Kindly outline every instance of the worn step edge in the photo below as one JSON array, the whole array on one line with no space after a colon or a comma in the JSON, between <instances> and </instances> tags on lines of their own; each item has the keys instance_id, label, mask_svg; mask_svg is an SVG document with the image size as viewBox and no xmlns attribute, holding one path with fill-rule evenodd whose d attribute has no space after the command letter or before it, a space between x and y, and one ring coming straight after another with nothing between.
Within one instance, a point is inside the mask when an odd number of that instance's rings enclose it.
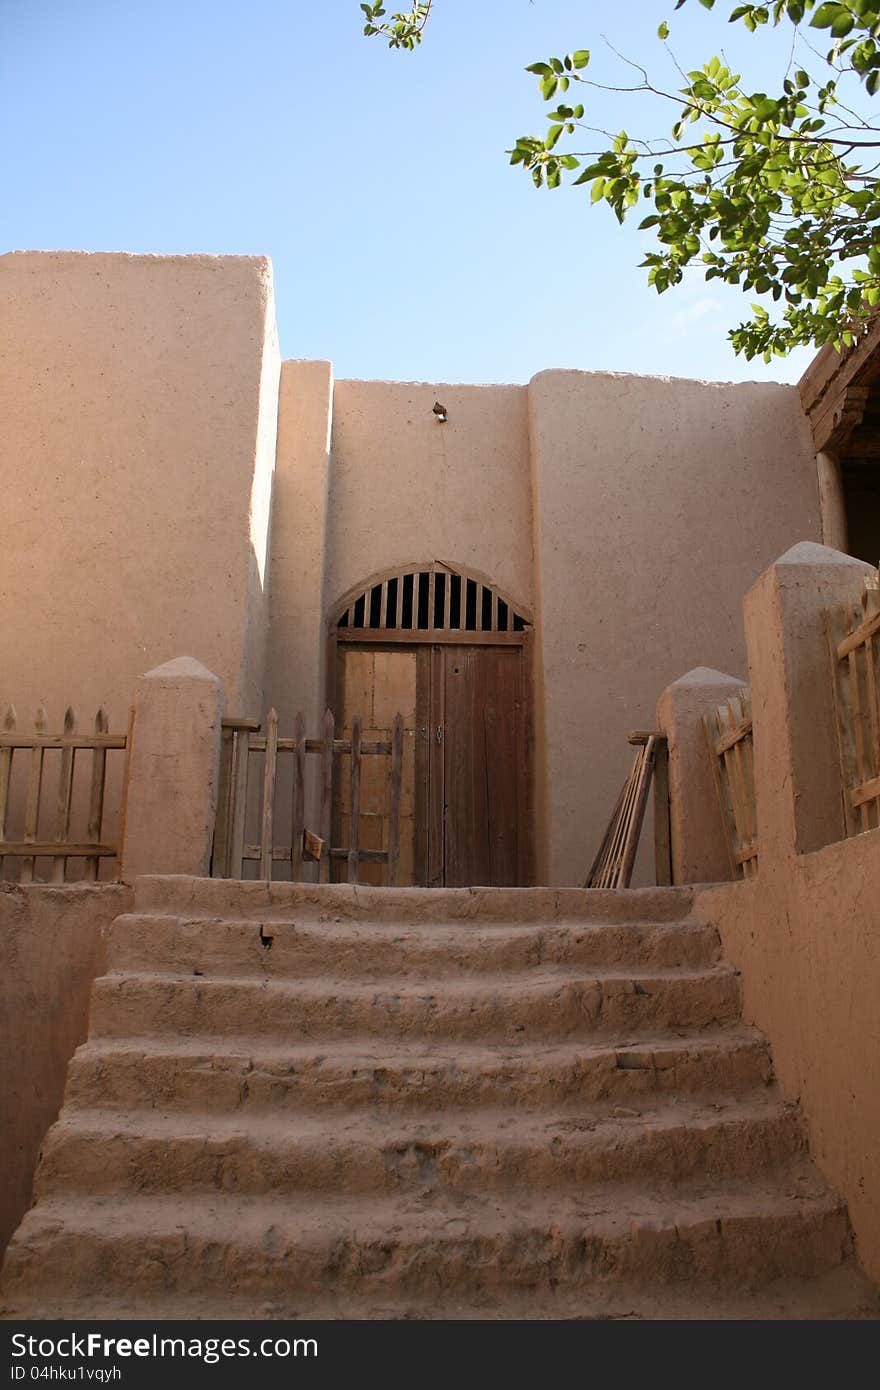
<instances>
[{"instance_id":1,"label":"worn step edge","mask_svg":"<svg viewBox=\"0 0 880 1390\"><path fill-rule=\"evenodd\" d=\"M337 1042L284 1044L272 1038L234 1038L130 1037L94 1039L78 1049L70 1065L64 1106L127 1105L135 1095L140 1103L174 1107L223 1105L233 1110L298 1106L302 1102L321 1106L487 1104L495 1097L509 1107L569 1099L590 1102L681 1090L688 1094L737 1094L772 1081L772 1068L767 1040L753 1030L733 1025L724 1030L681 1037L651 1036L608 1044L520 1044L438 1043L433 1046L356 1037Z\"/></svg>"},{"instance_id":2,"label":"worn step edge","mask_svg":"<svg viewBox=\"0 0 880 1390\"><path fill-rule=\"evenodd\" d=\"M697 922L599 924L593 923L499 923L488 926L439 923L407 925L388 922L236 920L126 914L115 919L108 935L108 960L110 970L200 969L214 973L281 974L326 973L328 969L369 975L472 970L525 970L548 964L632 968L712 966L720 959L720 942L716 928Z\"/></svg>"},{"instance_id":3,"label":"worn step edge","mask_svg":"<svg viewBox=\"0 0 880 1390\"><path fill-rule=\"evenodd\" d=\"M361 885L326 885L195 878L187 876L143 876L134 881L134 907L136 912L155 911L194 917L281 915L286 911L307 909L355 918L464 921L476 918L527 921L545 920L592 921L671 920L686 917L692 908L696 891L690 887L617 890L588 890L572 888L501 888L479 887L455 889L377 888Z\"/></svg>"},{"instance_id":4,"label":"worn step edge","mask_svg":"<svg viewBox=\"0 0 880 1390\"><path fill-rule=\"evenodd\" d=\"M495 1294L479 1291L464 1299L453 1296L395 1297L391 1292L383 1299L334 1298L328 1294L263 1301L258 1297L248 1300L221 1292L211 1298L180 1292L169 1298L118 1300L99 1294L80 1303L64 1301L0 1305L0 1320L127 1320L152 1322L214 1320L232 1321L463 1320L880 1320L880 1294L852 1259L832 1269L804 1278L792 1276L770 1282L758 1289L714 1289L703 1284L655 1287L637 1283L595 1284L578 1289L498 1290Z\"/></svg>"},{"instance_id":5,"label":"worn step edge","mask_svg":"<svg viewBox=\"0 0 880 1390\"><path fill-rule=\"evenodd\" d=\"M502 1110L410 1116L406 1121L362 1114L330 1126L321 1115L299 1114L294 1124L282 1123L277 1115L243 1121L196 1113L166 1116L149 1111L64 1113L45 1138L35 1189L38 1198L66 1192L99 1193L197 1190L265 1194L302 1191L389 1192L402 1188L485 1191L532 1185L544 1191L578 1184L630 1182L660 1174L667 1183L692 1178L752 1178L771 1167L782 1168L804 1152L804 1135L797 1110L768 1098L728 1106L718 1112L690 1104L621 1117L582 1108L511 1116Z\"/></svg>"},{"instance_id":6,"label":"worn step edge","mask_svg":"<svg viewBox=\"0 0 880 1390\"><path fill-rule=\"evenodd\" d=\"M694 1280L752 1286L794 1274L802 1276L833 1268L852 1256L852 1241L843 1204L831 1194L799 1199L778 1188L716 1187L707 1196L684 1198L675 1193L652 1199L643 1192L589 1190L590 1204L555 1194L541 1205L527 1191L509 1194L504 1203L406 1199L256 1198L188 1194L178 1199L142 1197L44 1200L30 1210L12 1240L4 1267L3 1300L41 1295L75 1297L94 1290L130 1289L145 1297L171 1290L276 1294L336 1290L369 1297L541 1287L630 1278L674 1284Z\"/></svg>"},{"instance_id":7,"label":"worn step edge","mask_svg":"<svg viewBox=\"0 0 880 1390\"><path fill-rule=\"evenodd\" d=\"M454 1034L458 1038L513 1036L519 1032L569 1037L582 1031L598 1032L649 1026L700 1027L732 1021L740 1014L739 978L733 970L717 967L705 971L599 972L543 972L519 981L506 976L482 976L477 979L427 979L395 986L394 982L356 982L318 977L261 981L250 977L213 978L147 972L105 975L95 982L91 997L90 1038L137 1032L277 1032L281 1027L313 1037L359 1032L373 1036L406 1033L433 1036Z\"/></svg>"}]
</instances>

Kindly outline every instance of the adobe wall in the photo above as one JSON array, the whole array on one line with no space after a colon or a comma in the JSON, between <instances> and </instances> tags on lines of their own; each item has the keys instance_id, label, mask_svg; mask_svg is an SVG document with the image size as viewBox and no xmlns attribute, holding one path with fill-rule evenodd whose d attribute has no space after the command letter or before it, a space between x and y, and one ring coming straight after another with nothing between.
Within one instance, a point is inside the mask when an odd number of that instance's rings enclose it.
<instances>
[{"instance_id":1,"label":"adobe wall","mask_svg":"<svg viewBox=\"0 0 880 1390\"><path fill-rule=\"evenodd\" d=\"M744 1017L768 1035L780 1088L788 1099L799 1101L807 1120L812 1153L826 1176L847 1201L861 1261L874 1280L880 1278L880 988L880 938L877 931L877 905L880 900L880 830L846 840L830 668L823 609L856 600L872 567L826 547L802 542L789 549L758 580L744 599L754 743L754 777L758 838L758 877L701 891L694 910L718 924L727 958L743 972ZM669 737L677 741L686 733L683 714ZM703 799L691 799L692 815L704 815ZM695 730L701 716L695 704L690 717Z\"/></svg>"},{"instance_id":2,"label":"adobe wall","mask_svg":"<svg viewBox=\"0 0 880 1390\"><path fill-rule=\"evenodd\" d=\"M49 887L0 883L0 1174L0 1255L30 1202L32 1178L43 1136L60 1109L69 1059L87 1034L89 998L93 979L104 971L104 932L114 918L131 907L132 891L123 885Z\"/></svg>"},{"instance_id":3,"label":"adobe wall","mask_svg":"<svg viewBox=\"0 0 880 1390\"><path fill-rule=\"evenodd\" d=\"M630 761L625 737L631 729L653 727L657 691L697 664L745 675L741 598L765 565L795 541L821 537L816 470L810 435L795 386L721 383L551 370L535 377L528 388L534 496L536 570L539 580L546 760L545 875L550 884L579 883L599 842ZM639 883L653 872L645 828Z\"/></svg>"},{"instance_id":4,"label":"adobe wall","mask_svg":"<svg viewBox=\"0 0 880 1390\"><path fill-rule=\"evenodd\" d=\"M877 930L877 904L880 900L880 831L874 831L787 862L783 870L773 874L762 866L759 879L708 889L700 895L695 909L718 925L726 957L743 972L744 1019L758 1026L770 1039L777 1078L786 1098L799 1101L808 1121L811 1150L822 1171L847 1200L861 1262L872 1279L880 1280L880 1017L880 941Z\"/></svg>"},{"instance_id":5,"label":"adobe wall","mask_svg":"<svg viewBox=\"0 0 880 1390\"><path fill-rule=\"evenodd\" d=\"M272 470L274 466L279 360L275 331L270 263L264 258L26 252L0 256L0 455L4 516L3 609L16 618L0 627L0 703L12 700L29 728L37 701L46 700L52 727L58 727L68 700L90 718L101 701L108 707L113 731L125 730L132 689L142 672L187 651L223 678L233 703L260 703L265 647L265 577Z\"/></svg>"},{"instance_id":6,"label":"adobe wall","mask_svg":"<svg viewBox=\"0 0 880 1390\"><path fill-rule=\"evenodd\" d=\"M287 724L299 708L319 716L323 697L327 614L347 590L381 570L412 562L449 561L480 571L529 611L534 603L526 387L332 380L329 363L283 363L272 580L272 633L266 695ZM448 422L440 425L431 410L437 399L448 408ZM320 690L313 679L320 672Z\"/></svg>"}]
</instances>

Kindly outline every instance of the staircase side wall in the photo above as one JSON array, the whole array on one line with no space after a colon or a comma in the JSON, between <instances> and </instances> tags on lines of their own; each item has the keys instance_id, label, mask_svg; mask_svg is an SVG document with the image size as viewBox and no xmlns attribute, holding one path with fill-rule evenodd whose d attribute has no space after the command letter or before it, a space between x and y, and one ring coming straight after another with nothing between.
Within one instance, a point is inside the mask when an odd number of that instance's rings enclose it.
<instances>
[{"instance_id":1,"label":"staircase side wall","mask_svg":"<svg viewBox=\"0 0 880 1390\"><path fill-rule=\"evenodd\" d=\"M808 1120L812 1153L827 1178L847 1200L860 1260L869 1276L880 1282L880 937L877 914L880 897L880 831L874 831L786 861L774 870L762 863L758 879L705 890L697 899L695 910L718 925L727 957L742 971L745 1021L756 1024L770 1039L777 1076L786 1098L799 1101Z\"/></svg>"},{"instance_id":2,"label":"staircase side wall","mask_svg":"<svg viewBox=\"0 0 880 1390\"><path fill-rule=\"evenodd\" d=\"M62 1102L68 1061L87 1035L90 992L94 978L105 971L105 932L115 917L131 908L132 890L122 885L48 887L0 885L0 1111L0 1255L30 1203L33 1176L43 1136L57 1116Z\"/></svg>"}]
</instances>

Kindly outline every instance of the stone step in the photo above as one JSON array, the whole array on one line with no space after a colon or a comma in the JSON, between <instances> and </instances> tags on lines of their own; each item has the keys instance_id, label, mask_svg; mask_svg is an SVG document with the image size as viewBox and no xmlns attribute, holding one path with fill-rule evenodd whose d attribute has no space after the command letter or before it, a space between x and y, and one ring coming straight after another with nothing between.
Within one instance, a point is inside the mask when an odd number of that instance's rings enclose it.
<instances>
[{"instance_id":1,"label":"stone step","mask_svg":"<svg viewBox=\"0 0 880 1390\"><path fill-rule=\"evenodd\" d=\"M271 1035L287 1039L409 1035L483 1040L552 1038L561 1039L642 1029L705 1028L736 1020L740 1007L739 978L729 967L642 973L606 971L587 976L573 972L538 970L522 978L486 975L464 980L443 977L381 988L380 984L314 976L301 981L186 976L157 973L108 974L95 982L92 994L90 1037L95 1038L140 1033Z\"/></svg>"},{"instance_id":2,"label":"stone step","mask_svg":"<svg viewBox=\"0 0 880 1390\"><path fill-rule=\"evenodd\" d=\"M126 1107L151 1104L164 1110L226 1111L230 1114L280 1108L351 1107L413 1108L501 1106L511 1109L566 1102L630 1104L661 1093L737 1096L771 1081L772 1071L766 1040L754 1030L736 1026L692 1036L653 1036L608 1044L498 1044L436 1042L431 1045L355 1037L340 1042L281 1044L271 1039L248 1037L197 1038L122 1037L93 1040L77 1050L69 1070L65 1102L67 1107Z\"/></svg>"},{"instance_id":3,"label":"stone step","mask_svg":"<svg viewBox=\"0 0 880 1390\"><path fill-rule=\"evenodd\" d=\"M194 878L185 876L142 876L135 881L134 911L190 917L265 920L274 916L290 919L311 913L315 918L369 920L414 924L418 922L459 923L479 921L550 923L555 921L608 923L676 921L690 915L695 893L691 887L634 889L625 891L569 888L530 888L390 889L365 886L302 884Z\"/></svg>"},{"instance_id":4,"label":"stone step","mask_svg":"<svg viewBox=\"0 0 880 1390\"><path fill-rule=\"evenodd\" d=\"M851 1257L851 1238L844 1205L829 1193L791 1195L784 1185L738 1184L685 1193L623 1188L592 1189L576 1197L535 1195L533 1188L498 1199L395 1194L394 1198L245 1198L227 1195L44 1198L27 1215L8 1249L4 1287L5 1303L63 1298L74 1302L87 1296L148 1298L176 1293L266 1298L333 1293L340 1298L467 1297L478 1291L511 1294L561 1287L571 1290L624 1280L662 1288L689 1283L700 1293L708 1284L754 1287L774 1279L824 1273Z\"/></svg>"},{"instance_id":5,"label":"stone step","mask_svg":"<svg viewBox=\"0 0 880 1390\"><path fill-rule=\"evenodd\" d=\"M348 920L217 920L129 913L116 919L109 934L108 968L119 972L156 971L269 977L326 975L329 968L338 976L397 977L533 970L545 966L635 968L708 967L719 961L720 944L716 928L699 922L643 923L509 923L452 925L432 922L421 924Z\"/></svg>"},{"instance_id":6,"label":"stone step","mask_svg":"<svg viewBox=\"0 0 880 1390\"><path fill-rule=\"evenodd\" d=\"M255 1116L167 1115L150 1110L65 1112L45 1139L36 1190L38 1197L78 1192L86 1194L209 1191L251 1194L391 1193L417 1189L433 1196L447 1192L494 1193L517 1187L545 1192L662 1177L665 1183L755 1176L770 1167L782 1168L804 1153L804 1140L798 1112L766 1094L706 1109L695 1103L670 1102L637 1114L578 1106L518 1114L500 1110L392 1115L359 1111L328 1124L326 1112Z\"/></svg>"},{"instance_id":7,"label":"stone step","mask_svg":"<svg viewBox=\"0 0 880 1390\"><path fill-rule=\"evenodd\" d=\"M463 1297L452 1293L419 1297L389 1294L373 1299L324 1293L282 1295L268 1301L257 1296L246 1300L226 1290L207 1298L190 1290L135 1298L129 1290L108 1298L102 1291L80 1303L67 1300L31 1302L19 1299L0 1307L0 1320L67 1320L99 1322L119 1319L152 1322L215 1319L226 1321L435 1320L630 1320L877 1320L880 1316L880 1296L852 1259L848 1260L815 1276L778 1278L759 1288L694 1286L687 1284L649 1286L630 1280L557 1288L543 1287L526 1290L476 1290ZM311 1335L305 1328L297 1336Z\"/></svg>"}]
</instances>

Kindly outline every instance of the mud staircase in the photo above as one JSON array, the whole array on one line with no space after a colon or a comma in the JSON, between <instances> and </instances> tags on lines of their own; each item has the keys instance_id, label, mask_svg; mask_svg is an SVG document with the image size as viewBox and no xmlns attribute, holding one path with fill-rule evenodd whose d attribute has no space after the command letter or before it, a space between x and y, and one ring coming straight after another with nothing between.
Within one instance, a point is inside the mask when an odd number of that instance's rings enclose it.
<instances>
[{"instance_id":1,"label":"mud staircase","mask_svg":"<svg viewBox=\"0 0 880 1390\"><path fill-rule=\"evenodd\" d=\"M809 1162L799 1113L777 1095L765 1040L740 1022L739 977L721 960L715 928L697 917L687 889L616 893L539 890L391 891L145 878L137 883L134 911L112 925L108 974L94 984L90 1036L71 1063L63 1112L45 1140L33 1206L10 1245L2 1283L5 1317L479 1318L846 1317L876 1315L876 1298L854 1262L846 1210Z\"/></svg>"}]
</instances>

